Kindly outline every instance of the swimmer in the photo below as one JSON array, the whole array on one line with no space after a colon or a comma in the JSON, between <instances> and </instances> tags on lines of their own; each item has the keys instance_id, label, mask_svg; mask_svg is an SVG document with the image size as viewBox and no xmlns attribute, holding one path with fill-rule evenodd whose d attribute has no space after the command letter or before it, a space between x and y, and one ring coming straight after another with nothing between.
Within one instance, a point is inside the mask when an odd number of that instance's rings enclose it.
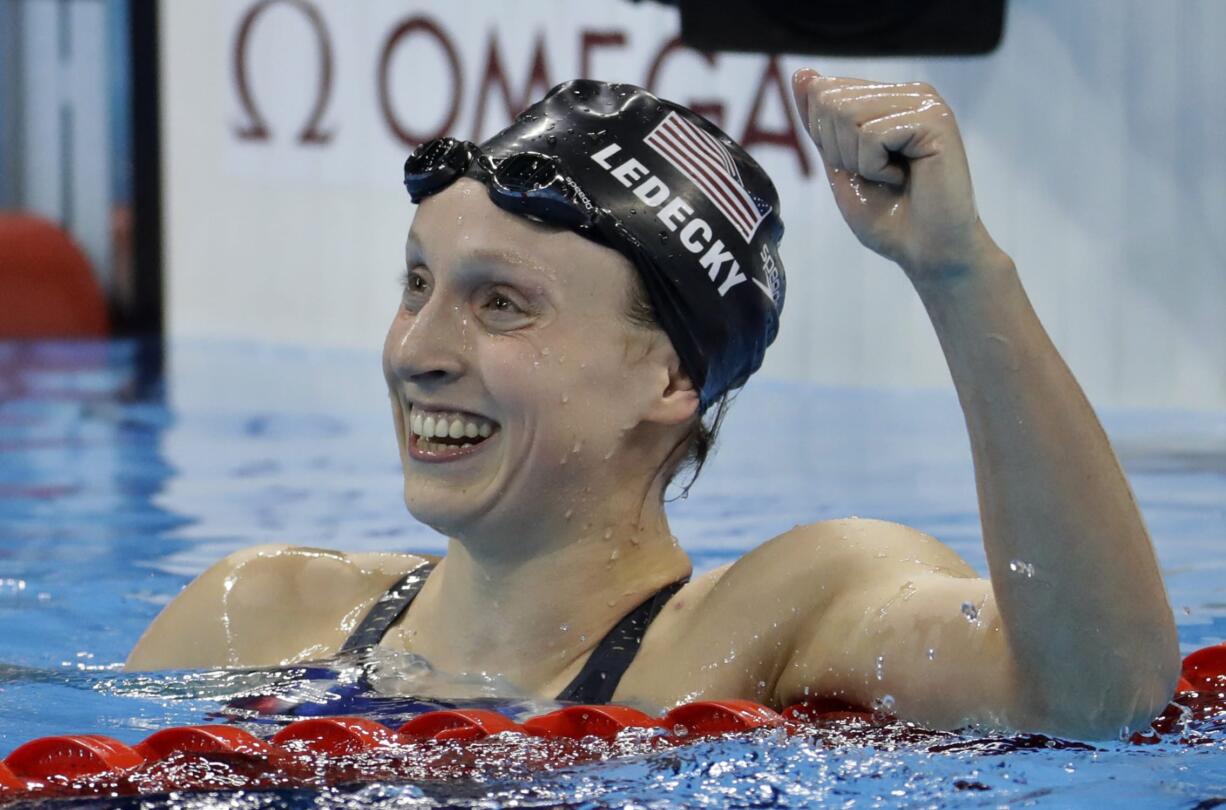
<instances>
[{"instance_id":1,"label":"swimmer","mask_svg":"<svg viewBox=\"0 0 1226 810\"><path fill-rule=\"evenodd\" d=\"M1095 414L1033 312L1013 263L993 240L976 212L966 157L952 111L930 86L827 77L805 68L793 77L796 100L844 219L864 245L899 264L927 309L949 365L970 434L990 580L933 537L893 522L851 518L800 526L758 546L738 561L696 577L664 514L664 490L680 469L702 465L727 399L759 367L785 301L779 199L762 169L722 132L695 114L631 86L579 80L560 86L482 146L446 139L422 146L405 164L405 184L418 206L408 235L405 285L384 346L383 360L411 515L449 538L445 558L264 546L229 555L196 579L157 616L128 658L128 668L268 666L316 660L373 645L420 655L441 672L497 674L528 696L666 707L687 700L745 697L778 707L818 696L886 709L931 729L981 725L1096 739L1147 726L1171 698L1179 672L1178 640L1155 554L1128 485Z\"/></svg>"}]
</instances>

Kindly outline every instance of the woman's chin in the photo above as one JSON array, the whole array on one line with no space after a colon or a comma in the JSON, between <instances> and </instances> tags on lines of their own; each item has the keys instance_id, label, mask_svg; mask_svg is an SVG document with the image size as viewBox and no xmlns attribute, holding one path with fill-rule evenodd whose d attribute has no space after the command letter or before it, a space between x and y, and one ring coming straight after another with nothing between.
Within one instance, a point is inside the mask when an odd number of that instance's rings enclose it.
<instances>
[{"instance_id":1,"label":"woman's chin","mask_svg":"<svg viewBox=\"0 0 1226 810\"><path fill-rule=\"evenodd\" d=\"M462 516L447 505L438 503L428 504L423 503L418 499L406 492L405 497L405 504L411 516L417 521L443 534L451 535L459 525L466 523Z\"/></svg>"},{"instance_id":2,"label":"woman's chin","mask_svg":"<svg viewBox=\"0 0 1226 810\"><path fill-rule=\"evenodd\" d=\"M434 487L426 488L405 486L404 500L410 515L419 522L450 538L461 538L479 530L486 517L486 512L471 497L455 492L444 493L435 491Z\"/></svg>"}]
</instances>

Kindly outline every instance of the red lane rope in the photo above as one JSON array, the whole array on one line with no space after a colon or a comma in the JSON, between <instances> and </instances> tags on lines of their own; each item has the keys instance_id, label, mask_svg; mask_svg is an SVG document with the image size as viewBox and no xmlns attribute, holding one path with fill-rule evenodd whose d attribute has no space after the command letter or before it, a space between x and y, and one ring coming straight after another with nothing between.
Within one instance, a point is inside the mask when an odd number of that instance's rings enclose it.
<instances>
[{"instance_id":1,"label":"red lane rope","mask_svg":"<svg viewBox=\"0 0 1226 810\"><path fill-rule=\"evenodd\" d=\"M835 699L819 698L790 706L781 713L751 701L735 699L684 703L658 719L630 707L612 705L570 706L517 723L497 712L479 709L446 710L423 713L394 730L371 719L358 717L315 717L291 723L266 740L232 725L201 725L161 729L132 748L108 736L89 734L44 737L22 744L0 763L0 801L47 796L134 795L180 790L321 786L351 781L441 779L470 775L499 757L521 769L577 764L614 755L622 731L642 728L650 745L671 746L706 736L778 728L792 734L835 725L880 725L889 719ZM1226 713L1226 643L1195 651L1184 660L1177 698L1155 722L1151 732L1133 734L1132 743L1157 743L1162 735L1178 730L1187 719L1215 719Z\"/></svg>"}]
</instances>

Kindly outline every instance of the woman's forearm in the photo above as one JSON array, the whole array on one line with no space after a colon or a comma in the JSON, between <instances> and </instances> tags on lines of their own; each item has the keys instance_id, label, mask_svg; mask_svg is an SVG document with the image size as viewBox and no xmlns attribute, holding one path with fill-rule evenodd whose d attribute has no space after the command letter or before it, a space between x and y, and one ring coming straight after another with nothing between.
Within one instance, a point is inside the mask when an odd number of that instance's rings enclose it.
<instances>
[{"instance_id":1,"label":"woman's forearm","mask_svg":"<svg viewBox=\"0 0 1226 810\"><path fill-rule=\"evenodd\" d=\"M984 248L963 266L910 274L931 318L948 362L970 434L985 545L996 599L1026 704L1022 710L1033 716L1083 716L1087 724L1141 724L1152 718L1170 697L1179 671L1177 636L1153 548L1131 491L1104 432L1088 402L1034 313L1011 260L984 236Z\"/></svg>"}]
</instances>

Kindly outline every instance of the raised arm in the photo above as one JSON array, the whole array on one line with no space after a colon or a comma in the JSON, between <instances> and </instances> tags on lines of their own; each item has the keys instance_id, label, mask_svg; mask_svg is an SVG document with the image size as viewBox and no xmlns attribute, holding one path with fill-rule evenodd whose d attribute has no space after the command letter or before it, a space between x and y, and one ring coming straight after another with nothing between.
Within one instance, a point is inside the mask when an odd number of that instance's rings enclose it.
<instances>
[{"instance_id":1,"label":"raised arm","mask_svg":"<svg viewBox=\"0 0 1226 810\"><path fill-rule=\"evenodd\" d=\"M965 153L952 112L933 88L922 84L891 85L828 77L803 69L794 78L798 107L821 154L839 210L863 245L900 264L925 305L949 365L969 430L991 586L976 600L974 579L943 582L949 597L920 598L898 608L895 622L966 622L949 603L965 591L980 621L999 630L968 638L961 663L998 682L967 715L1007 717L1007 724L1075 736L1102 737L1147 724L1171 697L1179 669L1177 635L1152 545L1125 477L1086 398L1035 315L1012 261L994 242L977 215Z\"/></svg>"}]
</instances>

